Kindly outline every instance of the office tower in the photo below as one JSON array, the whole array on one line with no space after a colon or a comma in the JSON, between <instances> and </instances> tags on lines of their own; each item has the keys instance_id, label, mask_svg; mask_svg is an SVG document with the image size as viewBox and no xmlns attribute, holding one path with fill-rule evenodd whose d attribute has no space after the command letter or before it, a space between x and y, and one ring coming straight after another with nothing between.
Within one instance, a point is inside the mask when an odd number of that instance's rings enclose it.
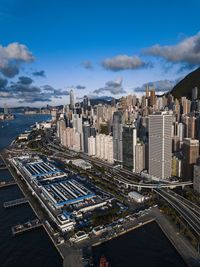
<instances>
[{"instance_id":1,"label":"office tower","mask_svg":"<svg viewBox=\"0 0 200 267\"><path fill-rule=\"evenodd\" d=\"M97 109L97 126L99 127L103 120L103 108L102 104L98 104Z\"/></svg>"},{"instance_id":2,"label":"office tower","mask_svg":"<svg viewBox=\"0 0 200 267\"><path fill-rule=\"evenodd\" d=\"M192 90L192 99L193 101L197 99L198 97L198 88L196 87L195 86Z\"/></svg>"},{"instance_id":3,"label":"office tower","mask_svg":"<svg viewBox=\"0 0 200 267\"><path fill-rule=\"evenodd\" d=\"M155 90L151 90L150 101L150 105L152 106L156 104L156 94L155 96L156 91Z\"/></svg>"},{"instance_id":4,"label":"office tower","mask_svg":"<svg viewBox=\"0 0 200 267\"><path fill-rule=\"evenodd\" d=\"M141 173L145 168L145 145L142 143L138 143L135 148L135 155L136 153L135 162L135 172L137 173Z\"/></svg>"},{"instance_id":5,"label":"office tower","mask_svg":"<svg viewBox=\"0 0 200 267\"><path fill-rule=\"evenodd\" d=\"M85 95L83 99L83 108L85 114L87 109L88 111L88 97Z\"/></svg>"},{"instance_id":6,"label":"office tower","mask_svg":"<svg viewBox=\"0 0 200 267\"><path fill-rule=\"evenodd\" d=\"M82 117L81 110L82 109L78 108L76 110L75 108L73 115L72 113L72 117L74 133L77 133L77 131L80 135L80 148L82 152L84 148L83 139L83 130ZM78 135L74 140L75 143L77 139L78 141ZM79 147L78 145L76 148L77 151L77 147Z\"/></svg>"},{"instance_id":7,"label":"office tower","mask_svg":"<svg viewBox=\"0 0 200 267\"><path fill-rule=\"evenodd\" d=\"M88 139L88 155L91 156L95 156L96 152L96 140L94 136L90 136Z\"/></svg>"},{"instance_id":8,"label":"office tower","mask_svg":"<svg viewBox=\"0 0 200 267\"><path fill-rule=\"evenodd\" d=\"M74 90L75 89L71 88L70 93L70 109L73 109L75 107L75 103Z\"/></svg>"},{"instance_id":9,"label":"office tower","mask_svg":"<svg viewBox=\"0 0 200 267\"><path fill-rule=\"evenodd\" d=\"M111 106L114 107L116 106L116 102L115 98L112 98L111 102Z\"/></svg>"},{"instance_id":10,"label":"office tower","mask_svg":"<svg viewBox=\"0 0 200 267\"><path fill-rule=\"evenodd\" d=\"M146 88L146 98L149 98L149 85L147 85Z\"/></svg>"},{"instance_id":11,"label":"office tower","mask_svg":"<svg viewBox=\"0 0 200 267\"><path fill-rule=\"evenodd\" d=\"M8 108L6 104L4 104L4 114L7 115L8 115Z\"/></svg>"},{"instance_id":12,"label":"office tower","mask_svg":"<svg viewBox=\"0 0 200 267\"><path fill-rule=\"evenodd\" d=\"M127 169L131 171L135 172L135 171L136 163L135 165L136 158L135 149L137 142L137 132L135 126L131 125L125 125L123 128L122 138L123 150L123 168Z\"/></svg>"},{"instance_id":13,"label":"office tower","mask_svg":"<svg viewBox=\"0 0 200 267\"><path fill-rule=\"evenodd\" d=\"M190 181L193 177L193 170L194 166L197 162L199 155L199 141L197 140L193 140L190 138L185 138L183 142L183 178L190 179Z\"/></svg>"},{"instance_id":14,"label":"office tower","mask_svg":"<svg viewBox=\"0 0 200 267\"><path fill-rule=\"evenodd\" d=\"M122 135L123 127L125 120L122 111L115 111L113 115L113 155L114 161L121 163L122 161Z\"/></svg>"},{"instance_id":15,"label":"office tower","mask_svg":"<svg viewBox=\"0 0 200 267\"><path fill-rule=\"evenodd\" d=\"M149 173L151 176L163 179L169 178L171 175L172 148L172 135L171 137L172 129L172 116L162 112L163 113L153 115L149 115L148 127L149 129L149 161Z\"/></svg>"},{"instance_id":16,"label":"office tower","mask_svg":"<svg viewBox=\"0 0 200 267\"><path fill-rule=\"evenodd\" d=\"M88 139L90 136L90 126L88 122L85 122L83 126L83 136L84 150L85 153L88 153Z\"/></svg>"}]
</instances>

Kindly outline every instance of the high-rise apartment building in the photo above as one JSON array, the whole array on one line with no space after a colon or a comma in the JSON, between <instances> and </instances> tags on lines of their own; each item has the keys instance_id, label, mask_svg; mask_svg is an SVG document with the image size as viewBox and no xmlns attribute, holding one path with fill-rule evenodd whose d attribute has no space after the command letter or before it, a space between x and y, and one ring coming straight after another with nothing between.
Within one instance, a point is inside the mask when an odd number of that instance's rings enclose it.
<instances>
[{"instance_id":1,"label":"high-rise apartment building","mask_svg":"<svg viewBox=\"0 0 200 267\"><path fill-rule=\"evenodd\" d=\"M92 136L91 135L88 139L88 155L91 156L95 156L96 152L96 138Z\"/></svg>"},{"instance_id":2,"label":"high-rise apartment building","mask_svg":"<svg viewBox=\"0 0 200 267\"><path fill-rule=\"evenodd\" d=\"M172 150L172 116L167 114L168 113L161 112L163 113L153 115L149 115L148 127L149 129L149 150L148 148L149 154L149 173L151 176L163 179L169 178L171 175Z\"/></svg>"}]
</instances>

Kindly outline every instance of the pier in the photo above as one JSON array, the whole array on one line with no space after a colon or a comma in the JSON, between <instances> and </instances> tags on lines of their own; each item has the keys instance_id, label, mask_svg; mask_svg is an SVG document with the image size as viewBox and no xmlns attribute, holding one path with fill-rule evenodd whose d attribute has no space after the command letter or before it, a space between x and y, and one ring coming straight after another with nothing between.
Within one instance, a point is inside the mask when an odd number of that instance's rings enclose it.
<instances>
[{"instance_id":1,"label":"pier","mask_svg":"<svg viewBox=\"0 0 200 267\"><path fill-rule=\"evenodd\" d=\"M36 220L29 221L23 224L20 224L12 227L12 232L13 236L14 236L21 233L32 230L38 228L42 226L42 224L38 219L34 219Z\"/></svg>"},{"instance_id":2,"label":"pier","mask_svg":"<svg viewBox=\"0 0 200 267\"><path fill-rule=\"evenodd\" d=\"M16 182L15 181L11 181L9 182L0 182L0 188L11 186L16 185Z\"/></svg>"},{"instance_id":3,"label":"pier","mask_svg":"<svg viewBox=\"0 0 200 267\"><path fill-rule=\"evenodd\" d=\"M21 199L11 200L13 201L4 202L3 206L5 207L3 208L9 208L18 206L29 202L29 199L27 198L19 198Z\"/></svg>"},{"instance_id":4,"label":"pier","mask_svg":"<svg viewBox=\"0 0 200 267\"><path fill-rule=\"evenodd\" d=\"M7 170L7 167L5 166L0 166L0 170Z\"/></svg>"}]
</instances>

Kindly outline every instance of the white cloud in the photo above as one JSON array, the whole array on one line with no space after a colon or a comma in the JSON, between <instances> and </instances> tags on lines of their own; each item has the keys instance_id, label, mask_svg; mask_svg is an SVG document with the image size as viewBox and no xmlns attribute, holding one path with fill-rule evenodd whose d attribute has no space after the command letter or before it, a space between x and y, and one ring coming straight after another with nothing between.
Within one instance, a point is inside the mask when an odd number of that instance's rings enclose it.
<instances>
[{"instance_id":1,"label":"white cloud","mask_svg":"<svg viewBox=\"0 0 200 267\"><path fill-rule=\"evenodd\" d=\"M181 62L186 63L190 65L193 65L200 64L200 32L195 35L191 37L185 39L176 45L166 46L161 46L157 44L147 49L143 50L144 53L148 55L152 55L154 56L161 57L170 62L175 62L173 63Z\"/></svg>"},{"instance_id":2,"label":"white cloud","mask_svg":"<svg viewBox=\"0 0 200 267\"><path fill-rule=\"evenodd\" d=\"M0 47L0 72L4 74L6 76L10 78L14 77L15 75L19 73L20 65L22 62L28 63L34 60L34 58L32 54L33 53L29 51L26 46L22 44L18 44L17 42L13 43L12 43L5 47L4 48L1 44Z\"/></svg>"},{"instance_id":3,"label":"white cloud","mask_svg":"<svg viewBox=\"0 0 200 267\"><path fill-rule=\"evenodd\" d=\"M107 58L102 62L102 66L106 69L114 71L126 70L131 69L137 69L145 66L146 64L137 56L132 56L132 57L125 55L119 55L113 58Z\"/></svg>"}]
</instances>

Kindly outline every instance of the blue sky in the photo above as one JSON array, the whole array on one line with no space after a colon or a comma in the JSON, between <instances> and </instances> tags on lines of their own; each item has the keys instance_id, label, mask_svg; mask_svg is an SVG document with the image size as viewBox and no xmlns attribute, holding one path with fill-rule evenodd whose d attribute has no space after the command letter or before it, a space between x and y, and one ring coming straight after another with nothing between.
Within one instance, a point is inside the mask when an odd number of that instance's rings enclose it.
<instances>
[{"instance_id":1,"label":"blue sky","mask_svg":"<svg viewBox=\"0 0 200 267\"><path fill-rule=\"evenodd\" d=\"M168 90L182 77L200 64L200 49L199 16L200 4L199 0L183 1L160 1L154 0L150 1L104 0L99 1L37 0L0 0L0 106L6 103L10 106L18 106L22 105L39 106L69 103L69 87L74 86L77 99L85 94L95 97L105 95L118 97L128 94L141 93L144 89L144 84L151 82L152 87L160 91ZM22 79L29 76L30 80Z\"/></svg>"}]
</instances>

